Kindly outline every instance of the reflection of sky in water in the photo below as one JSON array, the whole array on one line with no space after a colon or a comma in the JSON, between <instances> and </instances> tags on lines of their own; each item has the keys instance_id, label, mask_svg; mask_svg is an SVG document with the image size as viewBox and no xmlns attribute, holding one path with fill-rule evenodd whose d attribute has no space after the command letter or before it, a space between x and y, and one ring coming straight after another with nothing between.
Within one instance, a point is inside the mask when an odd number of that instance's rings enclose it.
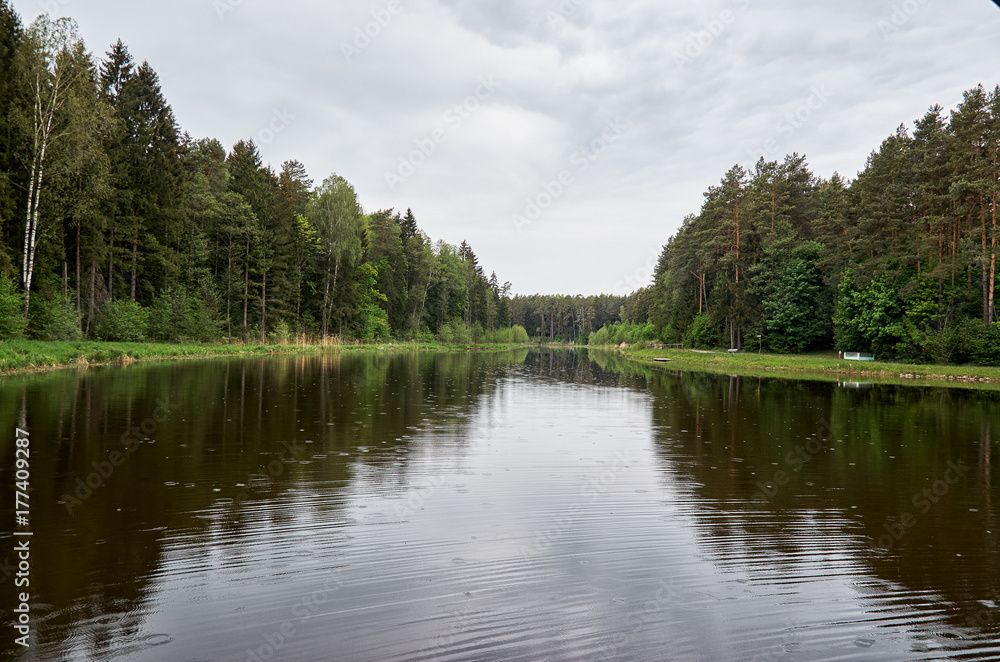
<instances>
[{"instance_id":1,"label":"reflection of sky in water","mask_svg":"<svg viewBox=\"0 0 1000 662\"><path fill-rule=\"evenodd\" d=\"M425 394L423 406L355 446L334 443L318 434L326 422L306 422L278 476L256 471L282 453L267 444L237 468L231 466L244 450L231 447L230 463L198 465L195 443L160 452L189 459L203 474L171 474L164 482L185 518L151 531L161 555L143 581L142 599L121 612L83 619L84 607L56 606L71 621L68 659L87 659L83 651L106 650L103 659L246 660L275 648L281 660L742 660L805 659L886 660L934 659L961 652L969 659L990 659L997 618L978 629L954 625L959 608L927 574L924 587L898 581L892 574L900 559L873 551L863 510L898 512L898 499L877 484L864 491L846 478L860 463L843 440L862 436L847 428L766 508L749 504L758 480L781 467L784 453L816 434L819 412L836 386L808 388L805 395L776 394L747 383L740 394L728 377L694 385L672 378L649 389L566 382L565 377L537 379L524 370L477 377L492 384L477 397L432 408L435 398ZM939 560L916 528L903 549L920 563L939 564ZM974 478L951 495L963 505L981 487ZM988 579L967 575L960 562L954 565L956 587ZM789 432L773 449L764 439L779 427ZM200 484L219 485L207 500L196 496ZM406 408L388 401L360 412ZM414 376L404 371L393 378L397 388ZM335 413L357 424L357 411ZM895 496L909 497L911 486L905 482ZM747 405L759 407L758 419L746 414Z\"/></svg>"}]
</instances>

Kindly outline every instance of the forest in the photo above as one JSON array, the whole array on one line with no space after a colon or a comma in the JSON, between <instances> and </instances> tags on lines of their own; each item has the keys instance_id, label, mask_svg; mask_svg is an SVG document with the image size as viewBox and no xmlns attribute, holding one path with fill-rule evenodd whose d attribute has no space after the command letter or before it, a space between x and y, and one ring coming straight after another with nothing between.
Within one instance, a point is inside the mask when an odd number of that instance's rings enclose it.
<instances>
[{"instance_id":1,"label":"forest","mask_svg":"<svg viewBox=\"0 0 1000 662\"><path fill-rule=\"evenodd\" d=\"M869 157L862 171L851 181L835 173L827 180L810 172L805 157L794 153L780 161L759 160L752 172L736 164L706 193L699 213L687 216L661 252L652 284L625 298L514 297L514 320L540 335L567 340L580 338L592 345L650 343L682 344L691 348L718 348L785 353L830 350L873 352L879 357L919 362L1000 364L1000 333L995 300L998 231L997 206L1000 189L1000 86L991 91L979 86L964 93L962 102L950 114L936 104L909 129L902 124Z\"/></svg>"},{"instance_id":2,"label":"forest","mask_svg":"<svg viewBox=\"0 0 1000 662\"><path fill-rule=\"evenodd\" d=\"M295 338L373 341L395 338L440 339L449 342L527 342L525 332L511 325L510 285L485 272L470 245L433 242L418 226L413 211L365 211L351 183L333 173L316 186L300 162L287 160L278 171L266 164L253 140L241 140L228 151L217 139L194 139L179 128L155 72L146 62L138 63L120 40L98 62L87 50L73 19L41 16L26 28L6 0L0 2L0 339L27 336L48 340L91 338L120 341L207 342L211 341L282 342Z\"/></svg>"},{"instance_id":3,"label":"forest","mask_svg":"<svg viewBox=\"0 0 1000 662\"><path fill-rule=\"evenodd\" d=\"M660 341L690 346L797 352L821 349L873 352L880 357L920 362L1000 364L1000 337L995 299L998 230L997 205L1000 192L1000 86L991 91L980 86L965 92L962 101L950 114L936 104L908 130L903 124L871 154L854 181L834 173L828 180L811 173L803 156L792 154L780 162L759 160L752 173L737 165L705 193L700 213L688 216L661 252L652 289L632 296L649 303L648 319Z\"/></svg>"},{"instance_id":4,"label":"forest","mask_svg":"<svg viewBox=\"0 0 1000 662\"><path fill-rule=\"evenodd\" d=\"M856 178L814 175L802 154L730 169L664 245L651 285L627 295L517 295L492 272L488 277L470 245L432 241L418 226L413 211L366 211L350 183L334 173L316 185L298 160L272 170L252 140L242 140L228 150L215 139L194 139L178 127L152 67L137 63L120 40L98 61L87 51L72 19L41 16L25 27L6 0L0 2L0 338L258 342L407 339L452 342L522 342L536 340L597 345L651 343L785 353L832 350L872 352L883 358L932 363L1000 364L1000 336L995 299L1000 181L1000 88L970 88L953 111L934 105L909 128L903 123L872 152Z\"/></svg>"}]
</instances>

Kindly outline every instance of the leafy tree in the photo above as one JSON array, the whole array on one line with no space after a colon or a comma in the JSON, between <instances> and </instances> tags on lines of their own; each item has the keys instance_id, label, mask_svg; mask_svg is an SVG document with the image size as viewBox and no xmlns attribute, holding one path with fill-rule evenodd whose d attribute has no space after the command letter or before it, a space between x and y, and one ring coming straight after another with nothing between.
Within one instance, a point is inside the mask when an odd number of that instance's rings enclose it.
<instances>
[{"instance_id":1,"label":"leafy tree","mask_svg":"<svg viewBox=\"0 0 1000 662\"><path fill-rule=\"evenodd\" d=\"M831 307L823 282L823 275L816 266L823 246L814 242L808 242L799 247L792 258L782 265L780 277L771 295L762 305L766 314L767 345L777 351L796 352L827 346L832 336Z\"/></svg>"},{"instance_id":2,"label":"leafy tree","mask_svg":"<svg viewBox=\"0 0 1000 662\"><path fill-rule=\"evenodd\" d=\"M97 335L101 340L123 342L141 342L145 340L149 321L149 311L137 303L130 300L115 300L107 304L101 311L97 327Z\"/></svg>"},{"instance_id":3,"label":"leafy tree","mask_svg":"<svg viewBox=\"0 0 1000 662\"><path fill-rule=\"evenodd\" d=\"M15 282L5 274L0 273L0 340L7 340L20 337L24 332L27 322L23 315L23 296L17 292Z\"/></svg>"},{"instance_id":4,"label":"leafy tree","mask_svg":"<svg viewBox=\"0 0 1000 662\"><path fill-rule=\"evenodd\" d=\"M354 189L347 181L336 175L331 175L315 190L307 206L306 217L311 225L316 228L323 256L321 269L322 277L322 302L321 313L322 335L325 339L329 334L329 324L336 311L341 327L345 316L351 312L350 298L341 292L349 288L338 289L338 279L344 271L354 268L360 261L363 255L362 241L364 229L363 213Z\"/></svg>"}]
</instances>

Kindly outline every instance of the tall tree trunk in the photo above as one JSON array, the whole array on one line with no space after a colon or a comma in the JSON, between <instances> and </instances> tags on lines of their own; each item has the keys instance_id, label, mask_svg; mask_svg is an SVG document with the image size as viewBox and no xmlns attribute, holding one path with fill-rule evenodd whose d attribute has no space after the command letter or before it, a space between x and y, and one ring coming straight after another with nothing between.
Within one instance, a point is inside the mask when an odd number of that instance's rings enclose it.
<instances>
[{"instance_id":1,"label":"tall tree trunk","mask_svg":"<svg viewBox=\"0 0 1000 662\"><path fill-rule=\"evenodd\" d=\"M78 321L82 318L81 285L81 267L80 256L81 252L80 239L81 234L80 227L81 224L78 220L76 230L76 238L75 257L76 261L75 268L76 309Z\"/></svg>"},{"instance_id":2,"label":"tall tree trunk","mask_svg":"<svg viewBox=\"0 0 1000 662\"><path fill-rule=\"evenodd\" d=\"M244 293L243 320L243 327L245 333L248 323L249 282L250 245L250 236L248 232L246 241L245 264Z\"/></svg>"},{"instance_id":3,"label":"tall tree trunk","mask_svg":"<svg viewBox=\"0 0 1000 662\"><path fill-rule=\"evenodd\" d=\"M990 260L988 296L989 310L987 321L987 325L991 325L995 318L995 303L994 294L996 278L997 217L996 180L994 180L994 192L991 201L991 216L992 226L991 241Z\"/></svg>"},{"instance_id":4,"label":"tall tree trunk","mask_svg":"<svg viewBox=\"0 0 1000 662\"><path fill-rule=\"evenodd\" d=\"M232 339L231 309L232 289L232 255L233 251L232 240L229 244L226 279L226 311L227 337L230 342Z\"/></svg>"},{"instance_id":5,"label":"tall tree trunk","mask_svg":"<svg viewBox=\"0 0 1000 662\"><path fill-rule=\"evenodd\" d=\"M261 344L264 345L266 338L266 305L267 283L267 271L264 271L263 275L262 290L261 319Z\"/></svg>"},{"instance_id":6,"label":"tall tree trunk","mask_svg":"<svg viewBox=\"0 0 1000 662\"><path fill-rule=\"evenodd\" d=\"M97 265L96 259L92 259L91 264L89 284L89 294L87 328L86 332L88 336L92 326L95 313L96 299Z\"/></svg>"},{"instance_id":7,"label":"tall tree trunk","mask_svg":"<svg viewBox=\"0 0 1000 662\"><path fill-rule=\"evenodd\" d=\"M739 284L740 273L739 271L740 249L741 238L740 237L739 199L738 192L735 203L736 239L735 280L736 284Z\"/></svg>"},{"instance_id":8,"label":"tall tree trunk","mask_svg":"<svg viewBox=\"0 0 1000 662\"><path fill-rule=\"evenodd\" d=\"M330 279L329 266L326 267L328 268L324 270L324 293L322 307L322 334L324 345L328 336L329 324L329 319L331 312L329 303L330 297Z\"/></svg>"},{"instance_id":9,"label":"tall tree trunk","mask_svg":"<svg viewBox=\"0 0 1000 662\"><path fill-rule=\"evenodd\" d=\"M114 229L112 229L109 247L109 258L108 281L107 287L109 300L113 300L113 273L114 251Z\"/></svg>"},{"instance_id":10,"label":"tall tree trunk","mask_svg":"<svg viewBox=\"0 0 1000 662\"><path fill-rule=\"evenodd\" d=\"M131 285L130 298L133 303L136 299L137 264L137 235L133 238L131 267Z\"/></svg>"},{"instance_id":11,"label":"tall tree trunk","mask_svg":"<svg viewBox=\"0 0 1000 662\"><path fill-rule=\"evenodd\" d=\"M243 305L243 328L245 332L248 325L248 312L249 290L249 262L245 266L245 271Z\"/></svg>"}]
</instances>

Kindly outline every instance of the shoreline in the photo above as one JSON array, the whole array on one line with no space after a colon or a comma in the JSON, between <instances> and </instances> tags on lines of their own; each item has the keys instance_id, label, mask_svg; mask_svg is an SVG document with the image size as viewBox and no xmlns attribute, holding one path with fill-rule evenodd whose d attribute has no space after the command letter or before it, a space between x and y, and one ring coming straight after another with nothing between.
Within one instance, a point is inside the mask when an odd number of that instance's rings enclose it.
<instances>
[{"instance_id":1,"label":"shoreline","mask_svg":"<svg viewBox=\"0 0 1000 662\"><path fill-rule=\"evenodd\" d=\"M451 345L411 342L369 344L317 345L217 345L103 342L97 341L51 341L16 340L0 342L0 378L12 376L35 374L78 368L127 365L160 361L222 358L259 357L321 353L338 353L354 351L440 351L444 352L465 351L502 351L527 345L496 344Z\"/></svg>"},{"instance_id":2,"label":"shoreline","mask_svg":"<svg viewBox=\"0 0 1000 662\"><path fill-rule=\"evenodd\" d=\"M732 354L723 351L665 350L648 349L624 350L608 348L619 353L629 360L667 370L713 372L711 373L795 379L814 379L852 383L865 382L964 387L989 385L1000 390L1000 367L968 365L935 365L880 362L859 362L818 355L783 355L750 353ZM669 358L669 363L655 363L654 358Z\"/></svg>"}]
</instances>

